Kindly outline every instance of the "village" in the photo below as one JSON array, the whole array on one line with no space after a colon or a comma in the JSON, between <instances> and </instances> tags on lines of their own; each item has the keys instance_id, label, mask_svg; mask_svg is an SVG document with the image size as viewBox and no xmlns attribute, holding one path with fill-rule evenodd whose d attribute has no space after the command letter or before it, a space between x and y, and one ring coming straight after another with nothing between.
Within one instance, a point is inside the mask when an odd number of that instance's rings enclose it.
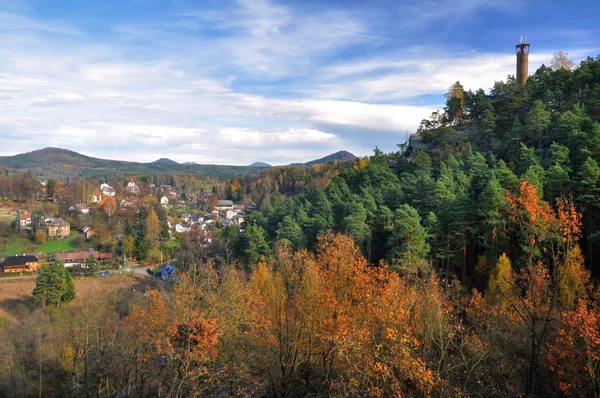
<instances>
[{"instance_id":1,"label":"village","mask_svg":"<svg viewBox=\"0 0 600 398\"><path fill-rule=\"evenodd\" d=\"M104 274L104 269L120 269L161 263L172 258L180 240L193 240L196 244L205 245L211 243L216 230L233 225L242 228L246 210L256 208L254 204L237 204L228 199L218 199L217 188L213 187L213 192L195 191L165 183L156 184L131 178L121 186L104 182L100 184L89 194L80 194L77 203L66 203L61 194L72 199L72 190L62 190L55 187L56 182L45 180L40 182L40 189L45 192L37 202L50 203L54 206L42 206L24 203L14 210L16 218L11 223L11 234L6 240L28 242L18 247L29 247L31 251L12 253L5 243L1 270L5 275L25 275L36 272L44 263L60 261L73 272L81 274ZM150 213L156 215L159 240L145 245L146 219ZM88 183L83 191L92 189ZM47 213L56 209L58 214Z\"/></svg>"}]
</instances>

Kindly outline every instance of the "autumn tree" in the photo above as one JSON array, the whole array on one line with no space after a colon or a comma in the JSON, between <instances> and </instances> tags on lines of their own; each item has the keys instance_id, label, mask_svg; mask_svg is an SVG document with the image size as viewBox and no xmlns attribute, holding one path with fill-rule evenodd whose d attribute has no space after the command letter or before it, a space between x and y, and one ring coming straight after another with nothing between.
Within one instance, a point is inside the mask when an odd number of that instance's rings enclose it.
<instances>
[{"instance_id":1,"label":"autumn tree","mask_svg":"<svg viewBox=\"0 0 600 398\"><path fill-rule=\"evenodd\" d=\"M591 303L579 302L575 309L565 312L559 317L558 330L554 341L550 344L547 356L550 371L556 376L559 390L566 396L579 396L600 397L600 308L598 302L599 296Z\"/></svg>"},{"instance_id":2,"label":"autumn tree","mask_svg":"<svg viewBox=\"0 0 600 398\"><path fill-rule=\"evenodd\" d=\"M146 241L148 245L151 249L156 249L157 245L158 245L161 231L160 222L156 213L153 208L151 208L146 219L145 229L145 233Z\"/></svg>"},{"instance_id":3,"label":"autumn tree","mask_svg":"<svg viewBox=\"0 0 600 398\"><path fill-rule=\"evenodd\" d=\"M35 242L39 244L43 244L46 242L47 238L47 232L41 229L35 232L34 237Z\"/></svg>"},{"instance_id":4,"label":"autumn tree","mask_svg":"<svg viewBox=\"0 0 600 398\"><path fill-rule=\"evenodd\" d=\"M578 299L585 298L589 285L590 277L590 273L585 267L583 256L580 247L577 245L568 251L564 261L560 263L558 271L559 275L560 299L561 303L565 308L574 309L577 305Z\"/></svg>"},{"instance_id":5,"label":"autumn tree","mask_svg":"<svg viewBox=\"0 0 600 398\"><path fill-rule=\"evenodd\" d=\"M568 58L568 52L559 51L554 53L552 58L551 65L552 69L556 71L556 70L563 69L570 71L573 69L573 61Z\"/></svg>"},{"instance_id":6,"label":"autumn tree","mask_svg":"<svg viewBox=\"0 0 600 398\"><path fill-rule=\"evenodd\" d=\"M448 123L453 124L461 124L465 116L465 94L464 89L460 82L456 82L451 86L446 94L446 99L445 116Z\"/></svg>"},{"instance_id":7,"label":"autumn tree","mask_svg":"<svg viewBox=\"0 0 600 398\"><path fill-rule=\"evenodd\" d=\"M498 260L496 265L490 272L486 293L486 297L490 302L505 308L512 293L513 283L512 266L510 260L504 252Z\"/></svg>"}]
</instances>

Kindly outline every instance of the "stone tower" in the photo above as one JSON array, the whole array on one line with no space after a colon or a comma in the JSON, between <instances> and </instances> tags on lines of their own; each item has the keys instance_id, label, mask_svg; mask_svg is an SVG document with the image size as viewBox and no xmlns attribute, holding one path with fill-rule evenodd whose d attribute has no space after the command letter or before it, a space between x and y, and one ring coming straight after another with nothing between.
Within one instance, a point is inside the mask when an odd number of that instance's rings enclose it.
<instances>
[{"instance_id":1,"label":"stone tower","mask_svg":"<svg viewBox=\"0 0 600 398\"><path fill-rule=\"evenodd\" d=\"M525 85L528 77L528 60L530 45L526 43L526 38L524 34L521 37L520 43L516 45L516 54L517 58L516 69L516 81L519 86Z\"/></svg>"}]
</instances>

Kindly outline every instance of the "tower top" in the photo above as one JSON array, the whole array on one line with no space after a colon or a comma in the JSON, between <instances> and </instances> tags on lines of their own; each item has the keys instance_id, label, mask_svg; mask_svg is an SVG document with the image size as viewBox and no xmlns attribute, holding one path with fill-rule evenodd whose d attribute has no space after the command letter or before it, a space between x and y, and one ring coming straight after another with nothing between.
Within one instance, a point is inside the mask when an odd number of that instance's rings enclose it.
<instances>
[{"instance_id":1,"label":"tower top","mask_svg":"<svg viewBox=\"0 0 600 398\"><path fill-rule=\"evenodd\" d=\"M521 34L520 39L520 43L518 44L526 44L526 36L525 34Z\"/></svg>"}]
</instances>

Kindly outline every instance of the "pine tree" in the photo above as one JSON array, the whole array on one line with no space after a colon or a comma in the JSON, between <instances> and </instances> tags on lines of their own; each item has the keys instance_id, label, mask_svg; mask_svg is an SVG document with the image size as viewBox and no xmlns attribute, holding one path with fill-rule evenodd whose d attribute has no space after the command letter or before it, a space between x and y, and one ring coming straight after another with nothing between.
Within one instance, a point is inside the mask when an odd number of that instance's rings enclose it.
<instances>
[{"instance_id":1,"label":"pine tree","mask_svg":"<svg viewBox=\"0 0 600 398\"><path fill-rule=\"evenodd\" d=\"M67 268L64 268L65 285L65 289L61 298L61 302L66 303L70 302L75 299L76 295L76 292L74 283Z\"/></svg>"},{"instance_id":2,"label":"pine tree","mask_svg":"<svg viewBox=\"0 0 600 398\"><path fill-rule=\"evenodd\" d=\"M19 232L20 230L21 213L21 209L19 207L16 211L15 228L16 232Z\"/></svg>"},{"instance_id":3,"label":"pine tree","mask_svg":"<svg viewBox=\"0 0 600 398\"><path fill-rule=\"evenodd\" d=\"M36 281L36 285L32 292L35 303L40 305L42 308L48 305L60 306L60 303L72 301L75 296L75 287L68 271L61 261L56 261L48 265L43 265L40 269Z\"/></svg>"},{"instance_id":4,"label":"pine tree","mask_svg":"<svg viewBox=\"0 0 600 398\"><path fill-rule=\"evenodd\" d=\"M39 304L43 309L47 303L48 291L52 288L49 283L50 279L49 275L51 271L49 265L42 265L39 270L36 279L36 285L32 292L34 301L34 303Z\"/></svg>"},{"instance_id":5,"label":"pine tree","mask_svg":"<svg viewBox=\"0 0 600 398\"><path fill-rule=\"evenodd\" d=\"M425 260L429 252L431 246L426 242L427 234L425 229L421 224L421 219L415 208L405 204L395 211L393 220L392 235L388 242L391 248L389 255L390 264L392 268L413 271L420 269L426 266Z\"/></svg>"}]
</instances>

